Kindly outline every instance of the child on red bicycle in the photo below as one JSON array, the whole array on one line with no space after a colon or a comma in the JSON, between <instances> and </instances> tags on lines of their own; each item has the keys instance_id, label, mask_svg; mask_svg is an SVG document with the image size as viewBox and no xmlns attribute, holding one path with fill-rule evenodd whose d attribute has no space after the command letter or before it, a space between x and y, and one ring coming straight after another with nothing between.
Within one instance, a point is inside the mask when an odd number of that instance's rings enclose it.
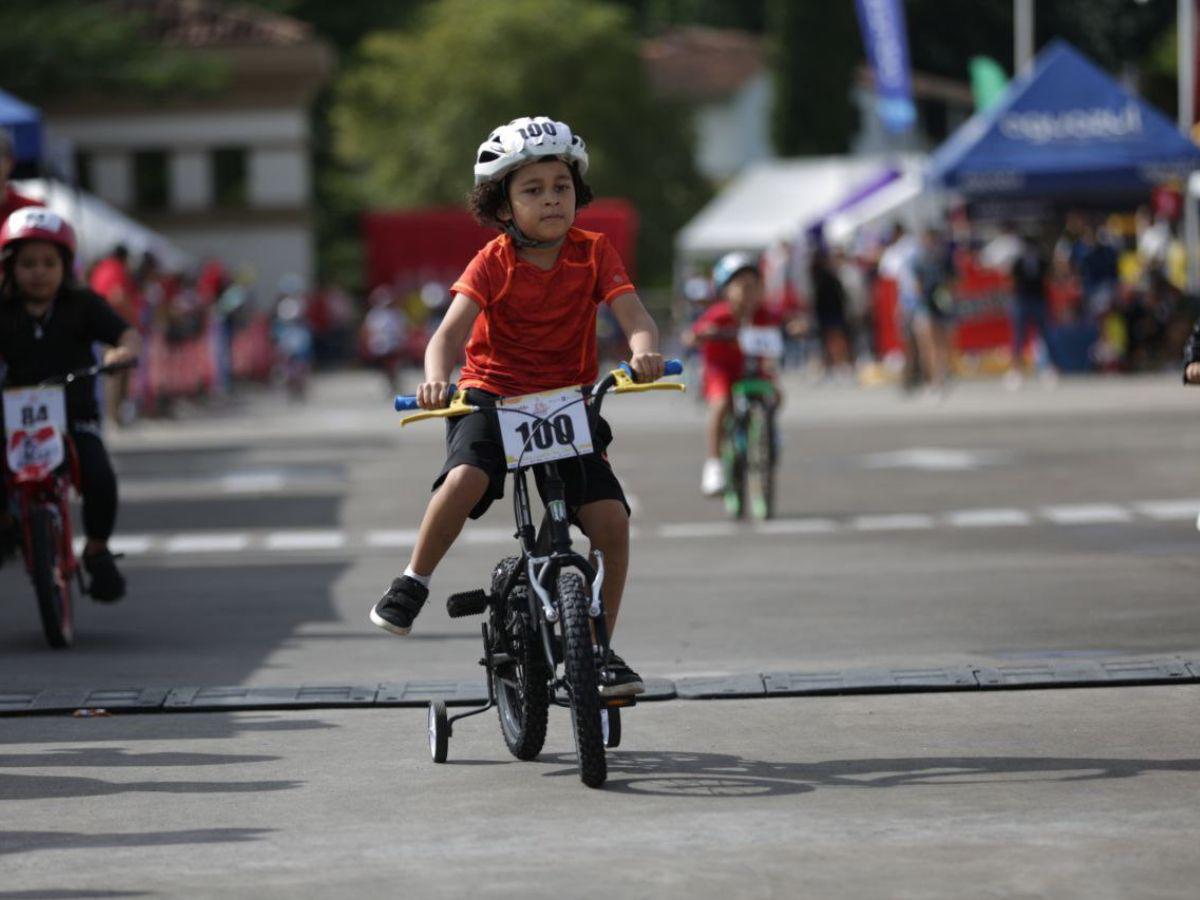
<instances>
[{"instance_id":1,"label":"child on red bicycle","mask_svg":"<svg viewBox=\"0 0 1200 900\"><path fill-rule=\"evenodd\" d=\"M94 364L93 343L109 345L102 359L107 366L135 360L140 348L140 337L97 293L75 284L71 273L76 249L74 230L63 218L43 207L27 207L12 214L0 229L0 262L4 271L0 287L0 357L8 365L4 387L25 387ZM87 539L82 561L90 576L90 594L96 601L113 602L124 596L125 583L108 548L117 513L117 480L102 438L94 378L77 379L65 389L68 426L80 467L84 526ZM5 479L0 476L0 558L18 542L15 520L8 509Z\"/></svg>"},{"instance_id":2,"label":"child on red bicycle","mask_svg":"<svg viewBox=\"0 0 1200 900\"><path fill-rule=\"evenodd\" d=\"M595 382L598 375L596 323L599 306L608 304L628 340L631 366L638 381L654 381L663 374L657 328L638 297L614 248L605 236L573 227L576 212L593 198L583 178L589 166L584 141L565 124L545 117L526 117L496 128L478 149L469 206L477 221L504 232L480 250L454 285L451 305L425 351L425 378L416 391L422 409L444 408L450 399L451 373L465 344L466 360L457 383L471 405L494 406L497 399ZM371 622L397 635L408 634L427 597L431 575L469 518L479 518L504 491L506 464L496 415L467 415L447 422L447 458L424 516L408 567L371 611ZM571 518L605 557L604 607L610 630L615 626L628 566L629 506L604 452L613 437L602 417L596 427L596 452L580 458L583 464L561 466ZM634 695L645 690L640 677L614 653L603 691L608 696Z\"/></svg>"},{"instance_id":3,"label":"child on red bicycle","mask_svg":"<svg viewBox=\"0 0 1200 900\"><path fill-rule=\"evenodd\" d=\"M731 408L733 383L749 374L766 378L774 376L772 371L746 372L746 358L739 343L739 330L744 326L781 327L782 323L777 315L762 305L763 291L762 278L757 258L749 254L736 252L724 255L716 264L712 274L713 290L718 300L703 313L682 337L686 346L701 345L704 365L703 378L703 393L710 410L706 434L707 455L702 472L701 491L707 496L718 496L726 489L726 475L720 456L723 423Z\"/></svg>"}]
</instances>

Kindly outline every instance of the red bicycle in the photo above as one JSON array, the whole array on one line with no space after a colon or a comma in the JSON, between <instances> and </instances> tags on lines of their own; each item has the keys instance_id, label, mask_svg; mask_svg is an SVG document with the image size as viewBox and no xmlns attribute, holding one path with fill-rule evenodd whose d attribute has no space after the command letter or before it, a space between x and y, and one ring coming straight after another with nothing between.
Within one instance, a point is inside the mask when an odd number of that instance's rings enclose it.
<instances>
[{"instance_id":1,"label":"red bicycle","mask_svg":"<svg viewBox=\"0 0 1200 900\"><path fill-rule=\"evenodd\" d=\"M4 390L7 471L10 505L21 526L24 561L35 591L44 634L51 647L66 648L73 642L72 583L77 583L81 592L87 593L81 569L74 551L69 502L72 486L78 491L81 485L79 463L67 426L65 388L73 381L133 368L136 361L105 366L98 365L52 378L34 387Z\"/></svg>"}]
</instances>

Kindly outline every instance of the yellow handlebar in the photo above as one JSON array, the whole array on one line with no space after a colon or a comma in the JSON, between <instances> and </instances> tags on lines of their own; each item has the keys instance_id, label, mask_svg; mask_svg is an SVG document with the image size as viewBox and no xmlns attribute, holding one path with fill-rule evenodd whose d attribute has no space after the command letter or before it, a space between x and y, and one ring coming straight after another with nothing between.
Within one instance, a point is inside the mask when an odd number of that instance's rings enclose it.
<instances>
[{"instance_id":1,"label":"yellow handlebar","mask_svg":"<svg viewBox=\"0 0 1200 900\"><path fill-rule=\"evenodd\" d=\"M625 369L619 368L611 371L616 383L611 392L616 394L659 390L676 391L686 391L686 385L676 382L665 382L661 381L649 383L636 383Z\"/></svg>"},{"instance_id":2,"label":"yellow handlebar","mask_svg":"<svg viewBox=\"0 0 1200 900\"><path fill-rule=\"evenodd\" d=\"M402 418L400 422L401 427L414 422L436 418L451 418L472 413L478 411L479 407L467 403L463 392L456 392L447 408L433 410L425 410Z\"/></svg>"}]
</instances>

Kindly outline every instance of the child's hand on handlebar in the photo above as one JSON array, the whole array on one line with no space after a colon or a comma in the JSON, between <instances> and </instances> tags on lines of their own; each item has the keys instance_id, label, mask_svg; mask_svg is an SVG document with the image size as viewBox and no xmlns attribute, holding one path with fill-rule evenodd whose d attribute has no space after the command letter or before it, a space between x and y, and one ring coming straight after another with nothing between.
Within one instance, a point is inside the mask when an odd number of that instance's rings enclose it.
<instances>
[{"instance_id":1,"label":"child's hand on handlebar","mask_svg":"<svg viewBox=\"0 0 1200 900\"><path fill-rule=\"evenodd\" d=\"M639 383L648 383L656 381L664 375L664 361L662 355L656 352L642 352L633 354L630 360L629 365L634 374L635 381Z\"/></svg>"},{"instance_id":2,"label":"child's hand on handlebar","mask_svg":"<svg viewBox=\"0 0 1200 900\"><path fill-rule=\"evenodd\" d=\"M1187 383L1192 384L1200 383L1200 363L1189 363L1185 369L1185 379Z\"/></svg>"},{"instance_id":3,"label":"child's hand on handlebar","mask_svg":"<svg viewBox=\"0 0 1200 900\"><path fill-rule=\"evenodd\" d=\"M105 351L102 358L102 362L104 366L112 366L132 364L137 360L135 353L129 348L121 346L116 346L110 348Z\"/></svg>"},{"instance_id":4,"label":"child's hand on handlebar","mask_svg":"<svg viewBox=\"0 0 1200 900\"><path fill-rule=\"evenodd\" d=\"M416 394L418 404L422 409L431 410L446 408L449 404L453 392L451 383L439 381L422 382L418 387Z\"/></svg>"}]
</instances>

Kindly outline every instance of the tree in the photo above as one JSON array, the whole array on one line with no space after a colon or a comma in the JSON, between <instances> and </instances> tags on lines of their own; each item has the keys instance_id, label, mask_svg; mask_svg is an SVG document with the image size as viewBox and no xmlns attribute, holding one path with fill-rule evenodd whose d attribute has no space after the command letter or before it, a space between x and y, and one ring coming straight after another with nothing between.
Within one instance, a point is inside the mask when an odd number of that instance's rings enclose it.
<instances>
[{"instance_id":1,"label":"tree","mask_svg":"<svg viewBox=\"0 0 1200 900\"><path fill-rule=\"evenodd\" d=\"M789 0L770 0L767 11L768 33L773 40L775 91L772 129L775 149L781 156L845 153L857 124L857 114L851 96L857 68L863 57L853 5L850 1L812 3Z\"/></svg>"},{"instance_id":2,"label":"tree","mask_svg":"<svg viewBox=\"0 0 1200 900\"><path fill-rule=\"evenodd\" d=\"M165 97L186 92L208 92L221 88L227 74L224 67L191 54L182 54L156 44L146 36L144 16L132 15L116 16L107 4L67 0L44 0L38 3L0 3L0 87L31 102L45 101L61 95L112 91L136 95Z\"/></svg>"},{"instance_id":3,"label":"tree","mask_svg":"<svg viewBox=\"0 0 1200 900\"><path fill-rule=\"evenodd\" d=\"M359 170L362 199L374 205L415 206L461 202L472 185L471 169L476 149L494 126L523 115L542 114L565 120L586 139L592 164L587 179L599 196L624 196L636 203L640 218L640 265L644 281L669 274L673 235L705 198L706 191L694 170L690 130L685 112L656 100L650 95L626 12L610 4L575 0L518 0L484 5L470 0L445 0L427 9L413 30L377 32L362 42L355 64L338 81L332 116L339 157Z\"/></svg>"}]
</instances>

